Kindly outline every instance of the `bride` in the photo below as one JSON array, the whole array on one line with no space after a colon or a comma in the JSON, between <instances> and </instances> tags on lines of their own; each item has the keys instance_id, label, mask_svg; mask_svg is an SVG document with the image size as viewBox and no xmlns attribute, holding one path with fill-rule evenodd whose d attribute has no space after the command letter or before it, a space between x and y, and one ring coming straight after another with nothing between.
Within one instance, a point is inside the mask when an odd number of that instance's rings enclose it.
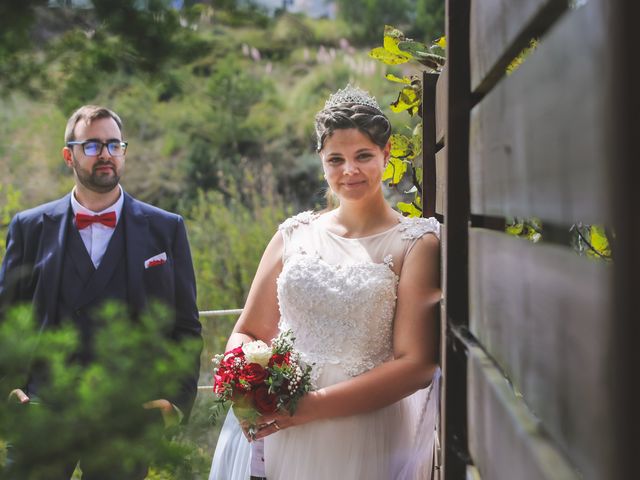
<instances>
[{"instance_id":1,"label":"bride","mask_svg":"<svg viewBox=\"0 0 640 480\"><path fill-rule=\"evenodd\" d=\"M227 350L257 339L268 342L282 330L292 330L303 359L313 367L312 379L316 389L302 398L294 415L282 411L261 418L254 442L264 440L264 465L268 480L386 479L430 479L438 392L431 394L438 377L436 311L441 293L439 285L439 224L435 219L405 218L392 209L383 196L381 178L389 158L391 125L372 96L350 85L332 95L315 118L319 154L327 184L339 201L339 207L323 213L303 212L283 222L264 252L243 310L228 341ZM248 479L250 447L231 412L225 423L214 456L210 480Z\"/></svg>"}]
</instances>

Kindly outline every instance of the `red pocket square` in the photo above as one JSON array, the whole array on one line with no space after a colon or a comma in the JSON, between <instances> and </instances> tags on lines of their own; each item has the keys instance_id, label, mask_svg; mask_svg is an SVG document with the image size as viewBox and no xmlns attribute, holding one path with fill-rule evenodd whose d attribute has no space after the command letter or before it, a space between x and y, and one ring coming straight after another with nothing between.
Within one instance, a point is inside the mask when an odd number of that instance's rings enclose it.
<instances>
[{"instance_id":1,"label":"red pocket square","mask_svg":"<svg viewBox=\"0 0 640 480\"><path fill-rule=\"evenodd\" d=\"M167 260L167 256L165 252L162 252L162 253L154 256L144 261L145 270L146 269L164 264Z\"/></svg>"}]
</instances>

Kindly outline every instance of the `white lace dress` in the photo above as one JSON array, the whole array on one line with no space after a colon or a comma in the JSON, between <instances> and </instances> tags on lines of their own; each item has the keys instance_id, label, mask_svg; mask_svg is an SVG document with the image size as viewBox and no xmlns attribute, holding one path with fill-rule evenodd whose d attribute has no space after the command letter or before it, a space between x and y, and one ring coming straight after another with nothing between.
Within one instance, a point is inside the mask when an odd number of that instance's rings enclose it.
<instances>
[{"instance_id":1,"label":"white lace dress","mask_svg":"<svg viewBox=\"0 0 640 480\"><path fill-rule=\"evenodd\" d=\"M322 388L357 376L392 358L392 330L398 280L404 259L418 238L428 233L439 235L439 223L434 219L400 219L399 224L384 232L358 239L342 238L325 228L325 218L311 212L304 212L285 221L280 227L284 242L283 268L277 287L281 317L280 330L292 329L296 340L295 346L306 362L313 365L313 380L316 387ZM264 446L265 465L268 480L310 480L347 479L389 480L430 478L431 459L437 410L437 378L431 386L389 406L370 413L314 422L302 426L285 429L266 438ZM248 476L246 441L229 435L235 419L229 417L217 446L210 479L246 480Z\"/></svg>"}]
</instances>

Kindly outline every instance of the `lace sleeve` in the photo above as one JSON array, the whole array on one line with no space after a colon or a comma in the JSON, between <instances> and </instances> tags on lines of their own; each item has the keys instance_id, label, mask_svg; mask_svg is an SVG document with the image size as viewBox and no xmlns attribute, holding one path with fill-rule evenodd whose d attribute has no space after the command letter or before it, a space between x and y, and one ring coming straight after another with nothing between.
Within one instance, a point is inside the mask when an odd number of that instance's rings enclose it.
<instances>
[{"instance_id":1,"label":"lace sleeve","mask_svg":"<svg viewBox=\"0 0 640 480\"><path fill-rule=\"evenodd\" d=\"M407 241L407 246L405 252L405 256L408 254L416 243L418 239L427 234L433 234L440 240L440 224L437 219L432 217L428 218L415 218L403 218L400 222L401 224L400 229L402 241L403 240Z\"/></svg>"},{"instance_id":2,"label":"lace sleeve","mask_svg":"<svg viewBox=\"0 0 640 480\"><path fill-rule=\"evenodd\" d=\"M283 258L282 256L283 263L289 257L291 250L291 238L296 229L302 225L308 225L320 215L318 213L311 211L304 211L287 219L279 225L278 229L282 235L284 244L283 251Z\"/></svg>"}]
</instances>

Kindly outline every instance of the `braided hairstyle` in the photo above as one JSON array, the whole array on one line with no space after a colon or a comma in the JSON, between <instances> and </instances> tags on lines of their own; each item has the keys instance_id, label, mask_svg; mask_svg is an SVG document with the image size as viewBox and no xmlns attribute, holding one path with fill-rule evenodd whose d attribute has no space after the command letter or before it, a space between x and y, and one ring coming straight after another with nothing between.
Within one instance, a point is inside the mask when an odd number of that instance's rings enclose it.
<instances>
[{"instance_id":1,"label":"braided hairstyle","mask_svg":"<svg viewBox=\"0 0 640 480\"><path fill-rule=\"evenodd\" d=\"M391 134L391 124L385 115L379 110L373 107L365 105L352 103L344 103L320 110L315 118L315 127L317 139L317 152L321 151L327 138L331 137L336 130L355 128L370 138L372 142L382 149L386 146Z\"/></svg>"}]
</instances>

